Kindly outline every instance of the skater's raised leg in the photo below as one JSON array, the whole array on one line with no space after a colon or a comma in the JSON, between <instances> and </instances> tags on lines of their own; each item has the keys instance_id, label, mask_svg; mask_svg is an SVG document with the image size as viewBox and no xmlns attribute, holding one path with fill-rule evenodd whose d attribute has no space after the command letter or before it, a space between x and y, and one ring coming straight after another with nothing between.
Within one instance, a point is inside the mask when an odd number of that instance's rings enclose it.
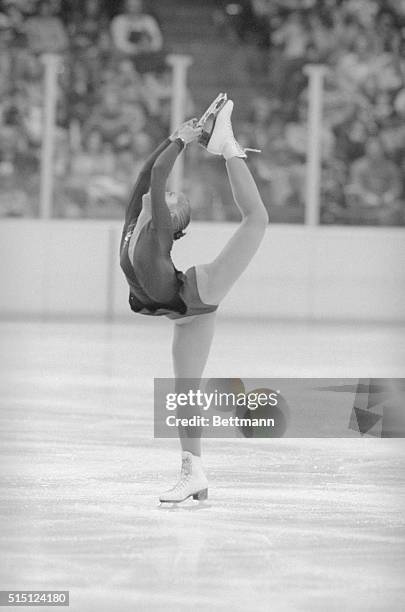
<instances>
[{"instance_id":1,"label":"skater's raised leg","mask_svg":"<svg viewBox=\"0 0 405 612\"><path fill-rule=\"evenodd\" d=\"M246 155L234 137L231 121L233 103L230 99L219 113L212 137L207 149L213 153L222 155L226 161L228 175L235 201L242 215L242 220L237 230L223 249L213 262L197 267L198 288L202 299L207 303L218 304L228 292L246 268L256 252L264 236L268 221L268 214L261 198L255 182L245 161Z\"/></svg>"}]
</instances>

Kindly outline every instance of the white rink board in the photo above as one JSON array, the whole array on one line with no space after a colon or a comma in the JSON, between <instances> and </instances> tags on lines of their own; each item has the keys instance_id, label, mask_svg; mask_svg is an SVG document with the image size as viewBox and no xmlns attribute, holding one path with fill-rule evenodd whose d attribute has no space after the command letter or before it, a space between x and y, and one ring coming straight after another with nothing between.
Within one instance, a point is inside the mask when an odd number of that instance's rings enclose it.
<instances>
[{"instance_id":1,"label":"white rink board","mask_svg":"<svg viewBox=\"0 0 405 612\"><path fill-rule=\"evenodd\" d=\"M228 316L340 320L374 320L392 322L405 320L404 300L405 296L405 232L402 228L306 227L302 226L270 225L260 250L243 276L220 307L221 313ZM84 220L5 220L0 224L0 279L2 290L0 297L0 315L95 315L110 318L132 315L129 310L127 285L119 267L118 254L121 226L118 222ZM212 260L235 229L235 224L193 223L186 237L174 245L174 261L180 269Z\"/></svg>"}]
</instances>

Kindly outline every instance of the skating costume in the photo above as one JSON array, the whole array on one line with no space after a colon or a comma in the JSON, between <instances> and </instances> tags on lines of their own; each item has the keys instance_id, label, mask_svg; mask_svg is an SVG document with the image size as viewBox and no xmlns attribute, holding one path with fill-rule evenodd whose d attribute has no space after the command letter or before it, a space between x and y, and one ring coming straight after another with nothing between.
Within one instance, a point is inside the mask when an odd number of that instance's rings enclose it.
<instances>
[{"instance_id":1,"label":"skating costume","mask_svg":"<svg viewBox=\"0 0 405 612\"><path fill-rule=\"evenodd\" d=\"M137 313L153 316L164 316L175 319L214 312L218 306L204 304L199 296L196 278L196 271L193 266L185 274L175 268L170 256L173 239L173 230L170 216L165 199L166 180L176 159L182 149L182 145L167 139L155 150L145 164L138 178L127 209L120 248L120 264L130 288L129 302L131 310ZM130 260L129 249L130 241L142 209L142 198L151 188L152 219L146 222L140 231Z\"/></svg>"}]
</instances>

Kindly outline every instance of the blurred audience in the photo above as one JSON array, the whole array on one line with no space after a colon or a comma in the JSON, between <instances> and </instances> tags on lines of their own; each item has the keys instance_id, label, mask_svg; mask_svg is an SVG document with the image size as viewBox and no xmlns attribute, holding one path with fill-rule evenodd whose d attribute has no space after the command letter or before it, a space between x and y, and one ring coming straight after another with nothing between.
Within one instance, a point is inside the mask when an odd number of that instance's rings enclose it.
<instances>
[{"instance_id":1,"label":"blurred audience","mask_svg":"<svg viewBox=\"0 0 405 612\"><path fill-rule=\"evenodd\" d=\"M170 118L167 112L167 103L171 96L170 72L164 62L162 33L156 19L144 11L142 1L128 0L122 4L122 11L111 16L108 3L97 0L0 0L0 216L37 215L44 104L43 91L44 64L42 55L48 52L58 54L58 82L54 164L56 213L60 216L120 216L137 170L159 140L168 134Z\"/></svg>"},{"instance_id":2,"label":"blurred audience","mask_svg":"<svg viewBox=\"0 0 405 612\"><path fill-rule=\"evenodd\" d=\"M118 15L112 20L111 29L114 43L119 51L126 55L133 56L143 53L150 53L162 50L163 40L162 35L158 24L156 20L153 16L144 13L142 0L126 0L124 13Z\"/></svg>"},{"instance_id":3,"label":"blurred audience","mask_svg":"<svg viewBox=\"0 0 405 612\"><path fill-rule=\"evenodd\" d=\"M29 49L35 53L47 52L52 53L61 53L67 49L68 45L68 38L63 23L57 15L59 8L50 0L41 0L38 4L37 13L26 20L24 24L24 31L26 36Z\"/></svg>"},{"instance_id":4,"label":"blurred audience","mask_svg":"<svg viewBox=\"0 0 405 612\"><path fill-rule=\"evenodd\" d=\"M242 0L235 2L219 0L220 7L214 15L217 27L231 32L239 44L256 44L259 49L266 48L266 71L261 82L267 92L268 110L265 122L254 109L262 104L263 95L253 99L250 120L239 128L239 136L250 146L262 148L261 158L251 157L259 181L271 196L272 203L284 208L284 218L296 217L294 207L299 207L302 221L304 214L305 175L303 169L307 145L307 79L302 68L309 63L321 63L326 66L322 144L322 222L327 223L405 223L405 193L403 181L405 162L405 0ZM260 56L256 69L250 70L253 91L264 60ZM259 14L264 24L256 34L256 18ZM270 210L270 218L274 218L274 211ZM263 32L268 39L263 43ZM222 10L222 19L217 13Z\"/></svg>"},{"instance_id":5,"label":"blurred audience","mask_svg":"<svg viewBox=\"0 0 405 612\"><path fill-rule=\"evenodd\" d=\"M163 37L158 23L154 16L145 13L142 0L126 0L125 4L124 13L115 16L111 23L111 27L112 39L116 49L120 53L125 57L133 59L139 71L145 72L153 68L153 63L156 59L156 54L162 50L163 44ZM157 55L157 61L161 58Z\"/></svg>"},{"instance_id":6,"label":"blurred audience","mask_svg":"<svg viewBox=\"0 0 405 612\"><path fill-rule=\"evenodd\" d=\"M400 171L396 164L387 158L379 138L371 138L366 142L365 155L353 163L350 177L351 181L346 190L353 200L351 205L354 209L365 208L361 212L384 223L390 222L395 223L400 212L400 206L399 202L402 188Z\"/></svg>"},{"instance_id":7,"label":"blurred audience","mask_svg":"<svg viewBox=\"0 0 405 612\"><path fill-rule=\"evenodd\" d=\"M405 0L218 0L213 16L218 43L237 50L248 59L239 69L249 99L234 128L242 145L262 149L262 155L251 154L250 165L269 204L271 220L300 222L304 219L305 169L307 138L308 79L302 68L310 62L326 65L322 143L322 223L405 224ZM158 16L150 12L150 4L141 0L124 0L114 3L102 0L0 0L0 216L37 215L40 157L42 143L44 52L59 54L56 146L54 164L58 216L120 217L129 189L141 164L158 141L167 135L170 125L171 75L165 61L166 42ZM185 187L194 203L196 219L234 219L235 211L221 168L198 146L188 151ZM204 51L208 65L211 50L201 32L201 40L192 44ZM187 102L187 115L195 114L191 97Z\"/></svg>"}]
</instances>

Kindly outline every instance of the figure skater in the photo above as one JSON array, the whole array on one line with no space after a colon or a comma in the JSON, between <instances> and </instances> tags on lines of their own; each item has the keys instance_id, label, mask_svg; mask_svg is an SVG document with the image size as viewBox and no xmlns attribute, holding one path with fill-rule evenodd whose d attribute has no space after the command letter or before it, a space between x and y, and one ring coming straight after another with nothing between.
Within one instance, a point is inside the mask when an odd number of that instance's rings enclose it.
<instances>
[{"instance_id":1,"label":"figure skater","mask_svg":"<svg viewBox=\"0 0 405 612\"><path fill-rule=\"evenodd\" d=\"M184 379L192 379L197 386L205 368L214 333L216 313L219 304L248 265L262 241L268 222L268 215L253 178L245 162L246 154L234 137L231 120L234 103L229 99L218 113L206 147L209 152L225 159L227 171L234 198L242 216L240 224L228 243L212 262L192 267L184 273L175 268L171 256L173 241L182 237L190 221L190 206L185 196L166 191L166 182L177 158L186 146L202 137L202 128L195 119L185 123L153 152L143 167L137 180L127 209L120 250L120 263L130 288L129 304L133 312L154 316L165 316L174 321L173 358L176 392L184 391ZM200 500L208 497L208 484L201 462L201 433L187 427L179 430L182 453L181 477L174 487L160 496L160 502L181 502L190 497ZM194 413L192 407L188 407L188 417Z\"/></svg>"}]
</instances>

